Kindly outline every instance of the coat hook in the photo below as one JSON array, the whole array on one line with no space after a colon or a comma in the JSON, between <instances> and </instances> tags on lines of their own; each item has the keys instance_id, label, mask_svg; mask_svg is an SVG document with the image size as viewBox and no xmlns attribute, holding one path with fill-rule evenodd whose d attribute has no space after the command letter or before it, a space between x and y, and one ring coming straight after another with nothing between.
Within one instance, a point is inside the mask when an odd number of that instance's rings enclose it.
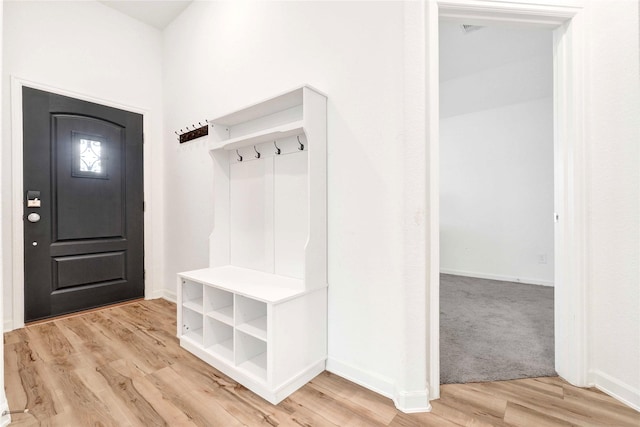
<instances>
[{"instance_id":1,"label":"coat hook","mask_svg":"<svg viewBox=\"0 0 640 427\"><path fill-rule=\"evenodd\" d=\"M276 149L276 150L275 154L278 155L282 154L281 153L281 149L276 145L276 141L273 142Z\"/></svg>"},{"instance_id":2,"label":"coat hook","mask_svg":"<svg viewBox=\"0 0 640 427\"><path fill-rule=\"evenodd\" d=\"M177 132L179 131L174 131L175 134L179 136L181 135Z\"/></svg>"},{"instance_id":3,"label":"coat hook","mask_svg":"<svg viewBox=\"0 0 640 427\"><path fill-rule=\"evenodd\" d=\"M237 160L240 162L244 161L243 160L243 158L239 153L237 149L236 151L238 158Z\"/></svg>"},{"instance_id":4,"label":"coat hook","mask_svg":"<svg viewBox=\"0 0 640 427\"><path fill-rule=\"evenodd\" d=\"M304 149L304 145L301 143L300 138L298 135L297 138L299 145L298 150L303 151Z\"/></svg>"},{"instance_id":5,"label":"coat hook","mask_svg":"<svg viewBox=\"0 0 640 427\"><path fill-rule=\"evenodd\" d=\"M254 150L256 153L255 158L259 159L261 156L261 155L258 151L255 146L253 146Z\"/></svg>"}]
</instances>

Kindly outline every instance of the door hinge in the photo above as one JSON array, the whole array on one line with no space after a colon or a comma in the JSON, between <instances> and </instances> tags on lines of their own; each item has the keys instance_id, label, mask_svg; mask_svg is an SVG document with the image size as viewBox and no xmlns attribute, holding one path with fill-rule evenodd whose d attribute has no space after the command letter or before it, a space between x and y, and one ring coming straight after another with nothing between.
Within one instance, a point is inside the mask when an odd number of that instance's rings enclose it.
<instances>
[{"instance_id":1,"label":"door hinge","mask_svg":"<svg viewBox=\"0 0 640 427\"><path fill-rule=\"evenodd\" d=\"M146 212L146 203L147 202L143 201L143 212Z\"/></svg>"},{"instance_id":2,"label":"door hinge","mask_svg":"<svg viewBox=\"0 0 640 427\"><path fill-rule=\"evenodd\" d=\"M146 270L143 270L143 282L146 278Z\"/></svg>"},{"instance_id":3,"label":"door hinge","mask_svg":"<svg viewBox=\"0 0 640 427\"><path fill-rule=\"evenodd\" d=\"M559 215L558 213L554 213L554 221L555 223L559 222Z\"/></svg>"}]
</instances>

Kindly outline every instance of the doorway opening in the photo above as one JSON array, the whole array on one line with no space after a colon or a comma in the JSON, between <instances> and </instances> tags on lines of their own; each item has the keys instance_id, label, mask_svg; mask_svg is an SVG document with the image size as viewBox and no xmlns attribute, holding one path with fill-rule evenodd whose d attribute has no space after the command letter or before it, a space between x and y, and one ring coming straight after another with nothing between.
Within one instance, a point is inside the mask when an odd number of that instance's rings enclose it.
<instances>
[{"instance_id":1,"label":"doorway opening","mask_svg":"<svg viewBox=\"0 0 640 427\"><path fill-rule=\"evenodd\" d=\"M440 168L439 159L440 144L439 135L439 44L438 33L439 21L449 20L482 26L497 25L515 28L546 28L553 32L554 179L555 234L554 239L554 331L555 369L559 376L576 386L587 386L586 294L585 279L587 275L586 260L586 153L584 105L585 84L583 44L586 32L582 7L499 2L488 2L471 5L465 0L449 0L425 3L426 39L426 97L424 102L428 126L425 133L427 144L427 160L426 205L430 214L427 229L427 249L428 337L428 377L430 399L437 399L440 394L440 341L439 330L440 297L439 202L440 193L439 172Z\"/></svg>"},{"instance_id":2,"label":"doorway opening","mask_svg":"<svg viewBox=\"0 0 640 427\"><path fill-rule=\"evenodd\" d=\"M440 383L481 382L556 375L554 367L554 312L553 308L554 250L553 50L552 32L547 29L519 29L473 25L447 21L439 23L440 166Z\"/></svg>"}]
</instances>

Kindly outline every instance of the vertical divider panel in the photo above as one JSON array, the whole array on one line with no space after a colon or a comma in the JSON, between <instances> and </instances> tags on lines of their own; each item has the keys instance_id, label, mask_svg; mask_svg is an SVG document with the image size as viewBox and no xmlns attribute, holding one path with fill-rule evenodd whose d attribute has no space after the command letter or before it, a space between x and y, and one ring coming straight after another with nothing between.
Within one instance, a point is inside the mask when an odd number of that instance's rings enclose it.
<instances>
[{"instance_id":1,"label":"vertical divider panel","mask_svg":"<svg viewBox=\"0 0 640 427\"><path fill-rule=\"evenodd\" d=\"M275 180L275 169L274 165L275 161L275 157L269 157L262 160L265 163L264 168L265 177L264 194L265 218L264 216L265 226L264 246L265 254L265 272L274 273L275 263L274 232L274 220L275 214L274 210Z\"/></svg>"},{"instance_id":2,"label":"vertical divider panel","mask_svg":"<svg viewBox=\"0 0 640 427\"><path fill-rule=\"evenodd\" d=\"M261 159L238 162L231 160L230 169L230 256L232 265L266 272L268 265L265 252L267 230L270 226L265 223L265 212L267 208L265 167L266 163Z\"/></svg>"},{"instance_id":3,"label":"vertical divider panel","mask_svg":"<svg viewBox=\"0 0 640 427\"><path fill-rule=\"evenodd\" d=\"M275 160L274 183L274 237L275 259L275 274L302 279L304 278L305 247L309 233L309 207L307 150L294 152L279 156Z\"/></svg>"}]
</instances>

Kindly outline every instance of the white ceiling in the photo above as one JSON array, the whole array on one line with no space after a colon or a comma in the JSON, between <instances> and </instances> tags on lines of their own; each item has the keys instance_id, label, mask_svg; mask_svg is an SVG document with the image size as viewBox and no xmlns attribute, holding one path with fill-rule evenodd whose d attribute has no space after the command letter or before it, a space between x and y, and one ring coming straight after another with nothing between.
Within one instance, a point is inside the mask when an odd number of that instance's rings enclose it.
<instances>
[{"instance_id":1,"label":"white ceiling","mask_svg":"<svg viewBox=\"0 0 640 427\"><path fill-rule=\"evenodd\" d=\"M162 30L182 12L193 0L167 0L165 1L151 0L125 1L117 0L99 0L100 2L133 18L148 24Z\"/></svg>"}]
</instances>

